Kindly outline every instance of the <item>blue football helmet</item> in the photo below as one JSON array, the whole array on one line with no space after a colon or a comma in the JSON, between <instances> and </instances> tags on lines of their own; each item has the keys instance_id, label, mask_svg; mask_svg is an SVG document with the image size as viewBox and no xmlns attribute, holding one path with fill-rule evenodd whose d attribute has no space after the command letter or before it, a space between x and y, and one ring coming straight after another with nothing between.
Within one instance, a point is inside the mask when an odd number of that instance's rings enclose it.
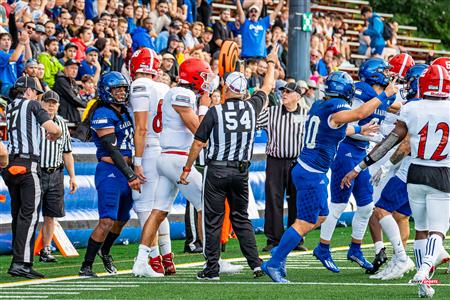
<instances>
[{"instance_id":1,"label":"blue football helmet","mask_svg":"<svg viewBox=\"0 0 450 300\"><path fill-rule=\"evenodd\" d=\"M392 67L384 60L380 58L371 58L362 63L359 69L358 75L360 80L370 85L378 84L384 87L388 85L390 80L386 70Z\"/></svg>"},{"instance_id":2,"label":"blue football helmet","mask_svg":"<svg viewBox=\"0 0 450 300\"><path fill-rule=\"evenodd\" d=\"M128 102L129 88L130 86L125 76L118 72L113 71L104 74L101 76L98 85L98 97L99 101L106 103L113 104L124 105ZM121 95L123 99L119 99L112 94L112 89L120 87L125 87L125 95Z\"/></svg>"},{"instance_id":3,"label":"blue football helmet","mask_svg":"<svg viewBox=\"0 0 450 300\"><path fill-rule=\"evenodd\" d=\"M341 71L335 71L330 74L327 78L325 82L325 95L331 97L336 97L345 99L346 101L350 103L353 97L355 92L355 88L353 79L347 72Z\"/></svg>"},{"instance_id":4,"label":"blue football helmet","mask_svg":"<svg viewBox=\"0 0 450 300\"><path fill-rule=\"evenodd\" d=\"M418 64L413 66L406 72L405 77L406 86L404 88L400 89L400 94L403 99L408 100L413 98L416 97L418 90L418 84L419 78L423 72L424 70L428 68L428 64Z\"/></svg>"}]
</instances>

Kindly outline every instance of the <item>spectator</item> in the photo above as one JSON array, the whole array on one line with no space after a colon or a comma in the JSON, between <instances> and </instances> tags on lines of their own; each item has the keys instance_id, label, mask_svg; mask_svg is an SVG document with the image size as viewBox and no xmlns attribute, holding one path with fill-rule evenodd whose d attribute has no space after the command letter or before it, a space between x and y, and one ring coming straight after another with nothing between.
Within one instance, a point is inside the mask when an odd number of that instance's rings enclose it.
<instances>
[{"instance_id":1,"label":"spectator","mask_svg":"<svg viewBox=\"0 0 450 300\"><path fill-rule=\"evenodd\" d=\"M171 20L169 16L167 16L168 8L168 1L166 0L159 0L156 9L150 12L149 16L151 20L154 25L154 30L153 28L154 33L159 34L163 29L164 28L168 30L171 22Z\"/></svg>"},{"instance_id":2,"label":"spectator","mask_svg":"<svg viewBox=\"0 0 450 300\"><path fill-rule=\"evenodd\" d=\"M175 62L175 57L170 53L165 53L162 57L162 62L160 67L162 71L169 75L171 80L174 81L176 81L177 73L177 68Z\"/></svg>"},{"instance_id":3,"label":"spectator","mask_svg":"<svg viewBox=\"0 0 450 300\"><path fill-rule=\"evenodd\" d=\"M38 57L38 61L43 64L44 64L45 68L44 81L48 84L50 88L54 88L53 87L55 83L56 77L59 71L63 71L64 69L63 65L59 62L56 56L58 49L58 42L55 37L50 37L45 40L45 52L41 53Z\"/></svg>"},{"instance_id":4,"label":"spectator","mask_svg":"<svg viewBox=\"0 0 450 300\"><path fill-rule=\"evenodd\" d=\"M289 11L287 7L284 7L281 11L281 13L279 17L277 17L277 18L274 25L279 27L284 31L282 32L288 33L289 25Z\"/></svg>"},{"instance_id":5,"label":"spectator","mask_svg":"<svg viewBox=\"0 0 450 300\"><path fill-rule=\"evenodd\" d=\"M99 37L105 37L105 24L102 20L98 19L95 19L94 22L94 26L93 31L94 39L98 38Z\"/></svg>"},{"instance_id":6,"label":"spectator","mask_svg":"<svg viewBox=\"0 0 450 300\"><path fill-rule=\"evenodd\" d=\"M136 28L136 24L134 20L134 10L133 5L131 2L127 2L125 3L124 4L124 16L128 23L128 33L133 34L133 33Z\"/></svg>"},{"instance_id":7,"label":"spectator","mask_svg":"<svg viewBox=\"0 0 450 300\"><path fill-rule=\"evenodd\" d=\"M80 114L77 108L84 108L85 106L84 102L81 99L79 89L75 80L77 75L79 66L79 62L75 60L67 60L64 66L64 72L56 78L56 82L54 87L54 91L60 96L60 106L58 112L58 114L68 121L72 123L78 124L81 120Z\"/></svg>"},{"instance_id":8,"label":"spectator","mask_svg":"<svg viewBox=\"0 0 450 300\"><path fill-rule=\"evenodd\" d=\"M119 7L119 0L108 0L107 6L105 12L106 12L113 16L114 15L115 15Z\"/></svg>"},{"instance_id":9,"label":"spectator","mask_svg":"<svg viewBox=\"0 0 450 300\"><path fill-rule=\"evenodd\" d=\"M200 42L203 46L203 51L207 52L208 54L212 55L215 54L211 52L210 46L213 36L213 29L210 27L206 27L201 37Z\"/></svg>"},{"instance_id":10,"label":"spectator","mask_svg":"<svg viewBox=\"0 0 450 300\"><path fill-rule=\"evenodd\" d=\"M132 47L132 40L131 35L127 33L128 29L128 22L123 18L119 18L118 22L117 33L117 37L119 41L119 47L123 50L125 50Z\"/></svg>"},{"instance_id":11,"label":"spectator","mask_svg":"<svg viewBox=\"0 0 450 300\"><path fill-rule=\"evenodd\" d=\"M267 55L267 51L265 46L266 30L273 24L276 17L280 11L285 1L280 0L275 9L269 16L259 19L260 13L260 8L256 5L251 6L248 11L249 17L247 20L240 1L237 2L238 19L241 25L242 39L242 47L241 58L248 58L252 57L261 58L265 58Z\"/></svg>"},{"instance_id":12,"label":"spectator","mask_svg":"<svg viewBox=\"0 0 450 300\"><path fill-rule=\"evenodd\" d=\"M318 87L317 83L313 80L309 79L307 82L308 89L304 95L305 96L303 96L308 106L311 107L313 103L317 100L317 93Z\"/></svg>"},{"instance_id":13,"label":"spectator","mask_svg":"<svg viewBox=\"0 0 450 300\"><path fill-rule=\"evenodd\" d=\"M47 38L51 36L54 36L56 32L56 26L54 21L50 20L45 23L45 31Z\"/></svg>"},{"instance_id":14,"label":"spectator","mask_svg":"<svg viewBox=\"0 0 450 300\"><path fill-rule=\"evenodd\" d=\"M96 92L96 84L95 84L93 76L89 75L84 75L81 80L82 84L82 88L80 91L80 95L83 102L87 105L87 103L91 100L95 98Z\"/></svg>"},{"instance_id":15,"label":"spectator","mask_svg":"<svg viewBox=\"0 0 450 300\"><path fill-rule=\"evenodd\" d=\"M69 24L69 30L70 36L75 36L76 32L83 26L84 26L86 19L84 15L84 13L76 13L73 17L73 22L70 26Z\"/></svg>"},{"instance_id":16,"label":"spectator","mask_svg":"<svg viewBox=\"0 0 450 300\"><path fill-rule=\"evenodd\" d=\"M0 32L6 32L8 28L8 21L7 14L6 10L4 6L5 0L0 0Z\"/></svg>"},{"instance_id":17,"label":"spectator","mask_svg":"<svg viewBox=\"0 0 450 300\"><path fill-rule=\"evenodd\" d=\"M218 90L214 90L214 91L211 95L211 107L214 106L221 104L221 92Z\"/></svg>"},{"instance_id":18,"label":"spectator","mask_svg":"<svg viewBox=\"0 0 450 300\"><path fill-rule=\"evenodd\" d=\"M93 35L92 30L86 27L81 27L77 33L77 37L71 39L70 42L74 43L77 47L76 59L77 61L81 61L85 59L86 55L85 51L86 51L87 47L91 45L92 43L91 38L92 40Z\"/></svg>"},{"instance_id":19,"label":"spectator","mask_svg":"<svg viewBox=\"0 0 450 300\"><path fill-rule=\"evenodd\" d=\"M38 62L34 59L32 58L25 62L24 73L25 76L33 77L37 77L37 70Z\"/></svg>"},{"instance_id":20,"label":"spectator","mask_svg":"<svg viewBox=\"0 0 450 300\"><path fill-rule=\"evenodd\" d=\"M78 48L78 46L74 43L69 42L69 43L65 45L63 55L63 57L59 59L59 61L64 67L65 62L70 59L76 59L76 55Z\"/></svg>"},{"instance_id":21,"label":"spectator","mask_svg":"<svg viewBox=\"0 0 450 300\"><path fill-rule=\"evenodd\" d=\"M200 44L199 39L201 36L204 30L204 25L200 22L194 22L190 27L188 23L183 24L183 29L186 28L186 30L182 30L180 34L182 35L182 39L188 51L192 51L198 49L202 49L203 47L204 46L199 46Z\"/></svg>"},{"instance_id":22,"label":"spectator","mask_svg":"<svg viewBox=\"0 0 450 300\"><path fill-rule=\"evenodd\" d=\"M169 29L170 30L161 32L156 38L155 41L155 52L160 53L163 49L167 48L168 43L168 39L170 35L175 34L173 35L178 35L180 32L182 27L182 23L178 20L174 20L170 23L169 28Z\"/></svg>"},{"instance_id":23,"label":"spectator","mask_svg":"<svg viewBox=\"0 0 450 300\"><path fill-rule=\"evenodd\" d=\"M132 36L132 44L133 52L142 47L146 47L152 49L156 48L155 47L152 38L150 34L152 30L153 26L153 22L151 18L149 17L145 19L143 23L143 27L139 26L134 32Z\"/></svg>"},{"instance_id":24,"label":"spectator","mask_svg":"<svg viewBox=\"0 0 450 300\"><path fill-rule=\"evenodd\" d=\"M37 70L36 75L37 79L38 79L43 91L47 91L51 89L49 87L48 85L44 80L45 71L45 67L44 64L40 63L38 63L37 66Z\"/></svg>"},{"instance_id":25,"label":"spectator","mask_svg":"<svg viewBox=\"0 0 450 300\"><path fill-rule=\"evenodd\" d=\"M35 24L35 29L30 36L30 46L32 53L32 57L36 59L38 55L44 51L45 51L44 42L46 38L45 29L43 25L39 24L37 24L36 26Z\"/></svg>"},{"instance_id":26,"label":"spectator","mask_svg":"<svg viewBox=\"0 0 450 300\"><path fill-rule=\"evenodd\" d=\"M181 41L178 35L173 34L171 35L170 35L168 40L168 44L167 48L163 49L161 52L161 54L170 53L174 55L174 57L176 53L175 53Z\"/></svg>"},{"instance_id":27,"label":"spectator","mask_svg":"<svg viewBox=\"0 0 450 300\"><path fill-rule=\"evenodd\" d=\"M219 51L222 44L225 40L228 40L232 38L232 34L230 29L228 28L227 23L229 22L230 18L230 11L229 9L225 9L221 11L219 18L214 24L212 28L213 30L213 38L211 42L210 43L210 49L212 54L213 54L217 51Z\"/></svg>"},{"instance_id":28,"label":"spectator","mask_svg":"<svg viewBox=\"0 0 450 300\"><path fill-rule=\"evenodd\" d=\"M70 14L67 10L65 10L61 12L62 13L58 16L58 20L56 28L57 28L61 29L65 36L68 37L72 37L72 35L70 33L69 26L70 26L72 22L72 18Z\"/></svg>"},{"instance_id":29,"label":"spectator","mask_svg":"<svg viewBox=\"0 0 450 300\"><path fill-rule=\"evenodd\" d=\"M160 69L158 72L159 75L156 81L161 82L171 87L172 87L172 81L170 76L166 73Z\"/></svg>"},{"instance_id":30,"label":"spectator","mask_svg":"<svg viewBox=\"0 0 450 300\"><path fill-rule=\"evenodd\" d=\"M373 12L371 6L364 6L361 10L361 14L363 18L368 21L368 27L363 34L370 37L370 42L371 52L372 56L376 56L381 57L383 50L385 46L385 41L383 37L384 24L379 15Z\"/></svg>"},{"instance_id":31,"label":"spectator","mask_svg":"<svg viewBox=\"0 0 450 300\"><path fill-rule=\"evenodd\" d=\"M86 53L86 58L82 61L76 77L77 80L81 80L81 78L85 75L89 75L93 76L94 80L94 82L98 82L99 77L101 72L101 66L99 60L99 51L96 47L92 46L87 48Z\"/></svg>"},{"instance_id":32,"label":"spectator","mask_svg":"<svg viewBox=\"0 0 450 300\"><path fill-rule=\"evenodd\" d=\"M313 64L315 60L316 62L314 65L314 71L315 71L321 76L326 77L329 73L329 65L331 64L333 56L333 51L328 49L325 53L325 55L322 59L319 52L312 50L311 53L311 61Z\"/></svg>"},{"instance_id":33,"label":"spectator","mask_svg":"<svg viewBox=\"0 0 450 300\"><path fill-rule=\"evenodd\" d=\"M11 49L12 41L12 36L8 33L0 33L0 79L2 83L1 87L1 91L0 95L4 97L8 97L9 91L14 84L18 77L23 71L23 61L31 58L31 50L29 44L29 36L26 31L19 34L19 42L14 50Z\"/></svg>"},{"instance_id":34,"label":"spectator","mask_svg":"<svg viewBox=\"0 0 450 300\"><path fill-rule=\"evenodd\" d=\"M205 27L209 25L212 11L212 4L213 0L197 0L197 3L201 3L198 5L197 12L197 21L199 21L204 24Z\"/></svg>"}]
</instances>

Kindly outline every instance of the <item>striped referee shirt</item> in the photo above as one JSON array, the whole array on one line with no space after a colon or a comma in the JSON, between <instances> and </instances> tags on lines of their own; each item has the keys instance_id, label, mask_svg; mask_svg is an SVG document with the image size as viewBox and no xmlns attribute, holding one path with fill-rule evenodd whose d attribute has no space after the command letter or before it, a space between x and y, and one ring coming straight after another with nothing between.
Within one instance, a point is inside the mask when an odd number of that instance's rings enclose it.
<instances>
[{"instance_id":1,"label":"striped referee shirt","mask_svg":"<svg viewBox=\"0 0 450 300\"><path fill-rule=\"evenodd\" d=\"M268 140L266 147L266 155L277 158L295 159L299 156L302 146L304 125L308 112L307 108L299 105L295 111L289 112L284 105L278 105L269 107L263 110L260 115L257 122L257 128L267 130Z\"/></svg>"},{"instance_id":2,"label":"striped referee shirt","mask_svg":"<svg viewBox=\"0 0 450 300\"><path fill-rule=\"evenodd\" d=\"M7 105L6 110L8 134L8 138L10 142L8 146L8 151L10 155L17 155L21 154L26 155L31 155L39 159L40 154L41 132L40 126L50 120L48 113L43 109L38 101L21 98L16 98Z\"/></svg>"},{"instance_id":3,"label":"striped referee shirt","mask_svg":"<svg viewBox=\"0 0 450 300\"><path fill-rule=\"evenodd\" d=\"M195 139L204 143L209 140L207 152L206 156L208 160L231 161L249 161L252 156L253 144L257 118L262 109L267 98L266 94L262 91L258 91L248 100L244 101L240 99L227 99L225 103L211 108L206 114L195 135Z\"/></svg>"},{"instance_id":4,"label":"striped referee shirt","mask_svg":"<svg viewBox=\"0 0 450 300\"><path fill-rule=\"evenodd\" d=\"M66 123L61 116L56 115L53 120L62 130L62 136L55 141L51 141L47 139L43 138L41 141L41 168L56 168L62 166L63 162L63 153L67 153L72 152L71 137ZM45 129L42 128L42 134L45 135Z\"/></svg>"}]
</instances>

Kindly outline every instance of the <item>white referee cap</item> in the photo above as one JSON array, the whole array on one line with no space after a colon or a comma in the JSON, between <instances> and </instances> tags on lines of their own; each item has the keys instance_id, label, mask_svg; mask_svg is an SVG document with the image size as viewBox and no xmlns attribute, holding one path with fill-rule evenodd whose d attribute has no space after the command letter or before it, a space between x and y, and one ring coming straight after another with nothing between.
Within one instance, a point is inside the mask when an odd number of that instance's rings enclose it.
<instances>
[{"instance_id":1,"label":"white referee cap","mask_svg":"<svg viewBox=\"0 0 450 300\"><path fill-rule=\"evenodd\" d=\"M231 72L227 77L225 82L229 89L233 92L237 94L245 94L247 90L247 80L242 72Z\"/></svg>"}]
</instances>

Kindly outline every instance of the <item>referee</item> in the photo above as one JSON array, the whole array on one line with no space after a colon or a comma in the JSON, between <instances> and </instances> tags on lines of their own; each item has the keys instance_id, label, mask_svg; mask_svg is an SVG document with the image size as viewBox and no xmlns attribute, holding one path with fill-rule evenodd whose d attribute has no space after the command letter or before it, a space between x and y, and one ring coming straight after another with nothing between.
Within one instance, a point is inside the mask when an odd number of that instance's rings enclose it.
<instances>
[{"instance_id":1,"label":"referee","mask_svg":"<svg viewBox=\"0 0 450 300\"><path fill-rule=\"evenodd\" d=\"M243 101L247 90L247 82L243 73L235 72L228 75L226 79L224 93L225 103L211 108L205 116L196 133L187 162L180 177L180 183L188 184L187 178L193 164L204 144L208 141L207 160L207 165L205 169L203 223L204 221L204 254L207 260L206 267L196 275L199 280L219 280L220 237L225 211L225 198L227 198L230 206L230 217L233 228L238 238L241 249L255 277L259 277L263 274L260 267L262 262L258 255L255 236L247 211L248 207L248 170L252 154L255 129L257 117L267 102L267 95L272 89L274 82L274 67L278 60L277 55L277 46L267 57L268 69L261 90L256 92L249 100Z\"/></svg>"},{"instance_id":2,"label":"referee","mask_svg":"<svg viewBox=\"0 0 450 300\"><path fill-rule=\"evenodd\" d=\"M267 244L262 251L271 251L273 247L277 246L284 231L283 217L284 203L284 196L286 191L286 199L288 203L288 227L296 220L296 203L295 188L292 183L290 173L293 163L301 152L304 122L308 112L308 107L304 104L300 102L302 93L302 88L299 83L291 82L279 89L282 93L282 105L268 107L261 112L257 124L258 129L262 128L267 131L268 139L266 150L267 161L266 166L265 195L266 195L264 232L267 238ZM304 246L298 246L296 250L305 250Z\"/></svg>"},{"instance_id":3,"label":"referee","mask_svg":"<svg viewBox=\"0 0 450 300\"><path fill-rule=\"evenodd\" d=\"M38 222L41 199L40 174L40 157L41 125L46 131L46 137L54 141L62 134L61 129L52 121L47 113L36 100L38 95L43 93L38 87L35 78L22 76L16 81L10 94L12 101L8 104L6 109L9 144L9 165L3 170L2 175L7 186L11 200L13 255L12 262L8 272L11 276L19 276L29 278L43 278L44 275L32 269L34 250L35 232Z\"/></svg>"},{"instance_id":4,"label":"referee","mask_svg":"<svg viewBox=\"0 0 450 300\"><path fill-rule=\"evenodd\" d=\"M43 248L40 252L39 262L57 262L56 258L51 253L51 243L54 232L55 226L54 218L64 217L64 174L63 170L65 165L69 175L70 194L72 194L77 190L77 185L75 180L74 163L72 152L72 147L68 128L62 117L58 116L57 113L59 106L59 95L55 92L51 90L45 92L42 98L42 106L48 113L50 117L62 130L62 135L58 140L54 141L42 139L41 144L41 173L42 205L42 213L44 220L42 228L43 238Z\"/></svg>"}]
</instances>

